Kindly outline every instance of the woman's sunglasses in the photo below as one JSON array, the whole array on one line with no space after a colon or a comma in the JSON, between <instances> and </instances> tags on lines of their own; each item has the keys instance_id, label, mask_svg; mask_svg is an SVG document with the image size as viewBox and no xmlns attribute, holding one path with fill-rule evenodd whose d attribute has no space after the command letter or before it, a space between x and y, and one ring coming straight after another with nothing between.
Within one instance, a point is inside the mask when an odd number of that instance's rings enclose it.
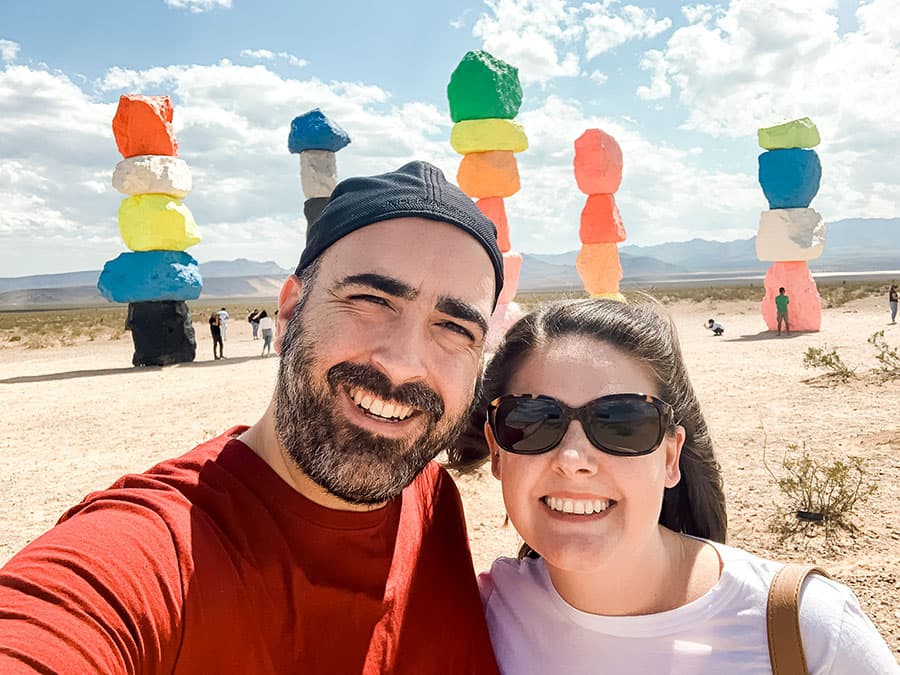
<instances>
[{"instance_id":1,"label":"woman's sunglasses","mask_svg":"<svg viewBox=\"0 0 900 675\"><path fill-rule=\"evenodd\" d=\"M651 395L626 393L609 395L595 399L580 407L573 408L552 397L541 395L502 395L489 404L488 422L498 445L508 452L527 455L544 453L554 448L562 441L572 420L577 419L581 424L587 438L596 448L606 453L619 456L639 456L651 453L659 447L666 433L673 425L673 409L669 404Z\"/></svg>"}]
</instances>

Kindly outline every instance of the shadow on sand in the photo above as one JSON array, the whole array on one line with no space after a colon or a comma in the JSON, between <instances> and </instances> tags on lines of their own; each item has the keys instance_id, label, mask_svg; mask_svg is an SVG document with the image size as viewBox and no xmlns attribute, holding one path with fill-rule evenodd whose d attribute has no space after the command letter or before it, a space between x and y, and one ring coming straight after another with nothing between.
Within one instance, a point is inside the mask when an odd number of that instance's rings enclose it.
<instances>
[{"instance_id":1,"label":"shadow on sand","mask_svg":"<svg viewBox=\"0 0 900 675\"><path fill-rule=\"evenodd\" d=\"M70 371L29 376L14 377L0 380L0 384L13 384L62 380L141 372L157 372L166 368L196 368L217 367L257 360L264 357L257 356L233 357L227 357L222 360L210 360L179 363L163 366L124 367L114 368Z\"/></svg>"},{"instance_id":2,"label":"shadow on sand","mask_svg":"<svg viewBox=\"0 0 900 675\"><path fill-rule=\"evenodd\" d=\"M779 337L775 331L765 330L755 334L748 334L730 338L723 336L725 341L746 342L750 341L771 340L783 340L790 339L809 334L812 331L792 331L789 335L783 332Z\"/></svg>"}]
</instances>

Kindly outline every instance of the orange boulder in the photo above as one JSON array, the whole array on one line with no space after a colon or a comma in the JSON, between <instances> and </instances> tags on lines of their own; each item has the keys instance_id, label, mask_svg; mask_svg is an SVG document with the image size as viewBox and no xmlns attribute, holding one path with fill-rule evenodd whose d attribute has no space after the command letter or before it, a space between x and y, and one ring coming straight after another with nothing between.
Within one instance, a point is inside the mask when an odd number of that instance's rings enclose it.
<instances>
[{"instance_id":1,"label":"orange boulder","mask_svg":"<svg viewBox=\"0 0 900 675\"><path fill-rule=\"evenodd\" d=\"M574 172L578 189L587 194L611 194L617 191L622 181L623 157L621 148L613 137L598 129L587 129L575 142Z\"/></svg>"},{"instance_id":2,"label":"orange boulder","mask_svg":"<svg viewBox=\"0 0 900 675\"><path fill-rule=\"evenodd\" d=\"M476 205L482 212L487 217L494 223L497 230L497 241L501 252L507 252L511 250L508 222L505 209L504 200L499 197L491 197L477 200Z\"/></svg>"},{"instance_id":3,"label":"orange boulder","mask_svg":"<svg viewBox=\"0 0 900 675\"><path fill-rule=\"evenodd\" d=\"M619 292L619 282L623 275L617 245L613 243L584 244L576 260L576 268L584 284L586 291L591 295L607 295Z\"/></svg>"},{"instance_id":4,"label":"orange boulder","mask_svg":"<svg viewBox=\"0 0 900 675\"><path fill-rule=\"evenodd\" d=\"M516 193L520 186L517 166L514 154L510 151L491 151L469 154L465 155L460 163L457 175L457 181L460 188L469 196L477 199L495 197L509 197Z\"/></svg>"},{"instance_id":5,"label":"orange boulder","mask_svg":"<svg viewBox=\"0 0 900 675\"><path fill-rule=\"evenodd\" d=\"M625 241L626 234L620 213L616 205L614 195L610 194L590 194L581 214L580 235L581 243L588 244L615 243Z\"/></svg>"},{"instance_id":6,"label":"orange boulder","mask_svg":"<svg viewBox=\"0 0 900 675\"><path fill-rule=\"evenodd\" d=\"M171 99L167 96L122 95L112 125L117 146L121 154L126 158L142 155L154 155L177 156L178 147L172 126L173 108Z\"/></svg>"}]
</instances>

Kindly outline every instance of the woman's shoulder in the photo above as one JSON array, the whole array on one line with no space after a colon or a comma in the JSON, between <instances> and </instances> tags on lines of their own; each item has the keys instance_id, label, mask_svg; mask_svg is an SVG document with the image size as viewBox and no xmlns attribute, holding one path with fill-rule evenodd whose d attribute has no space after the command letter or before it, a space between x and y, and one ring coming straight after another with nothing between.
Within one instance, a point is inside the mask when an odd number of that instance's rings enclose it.
<instances>
[{"instance_id":1,"label":"woman's shoulder","mask_svg":"<svg viewBox=\"0 0 900 675\"><path fill-rule=\"evenodd\" d=\"M498 592L504 595L521 592L529 586L540 588L544 586L546 578L542 559L529 558L519 559L504 557L499 557L492 564L489 570L478 575L478 581L483 603L486 607L492 596Z\"/></svg>"}]
</instances>

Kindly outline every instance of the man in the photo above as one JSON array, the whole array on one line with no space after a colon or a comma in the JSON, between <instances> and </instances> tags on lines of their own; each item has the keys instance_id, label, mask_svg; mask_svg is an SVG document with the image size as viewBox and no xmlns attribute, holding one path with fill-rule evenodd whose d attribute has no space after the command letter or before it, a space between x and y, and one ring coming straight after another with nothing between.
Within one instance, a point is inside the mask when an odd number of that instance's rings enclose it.
<instances>
[{"instance_id":1,"label":"man","mask_svg":"<svg viewBox=\"0 0 900 675\"><path fill-rule=\"evenodd\" d=\"M780 336L781 332L782 323L784 323L787 335L790 335L790 330L788 316L789 295L787 297L784 286L779 288L779 293L775 298L776 310L777 314L776 319L777 331L777 335Z\"/></svg>"},{"instance_id":2,"label":"man","mask_svg":"<svg viewBox=\"0 0 900 675\"><path fill-rule=\"evenodd\" d=\"M24 549L0 571L0 672L82 673L497 673L473 572L458 491L432 457L453 444L466 420L477 392L487 320L502 288L502 261L491 222L433 166L415 161L390 174L342 181L311 231L295 275L287 279L279 298L277 347L282 356L273 400L260 421L250 428L237 428L139 476L127 476L68 511L56 527Z\"/></svg>"},{"instance_id":3,"label":"man","mask_svg":"<svg viewBox=\"0 0 900 675\"><path fill-rule=\"evenodd\" d=\"M229 314L224 306L217 312L219 319L219 323L223 342L226 338L227 332L227 326L229 318Z\"/></svg>"}]
</instances>

